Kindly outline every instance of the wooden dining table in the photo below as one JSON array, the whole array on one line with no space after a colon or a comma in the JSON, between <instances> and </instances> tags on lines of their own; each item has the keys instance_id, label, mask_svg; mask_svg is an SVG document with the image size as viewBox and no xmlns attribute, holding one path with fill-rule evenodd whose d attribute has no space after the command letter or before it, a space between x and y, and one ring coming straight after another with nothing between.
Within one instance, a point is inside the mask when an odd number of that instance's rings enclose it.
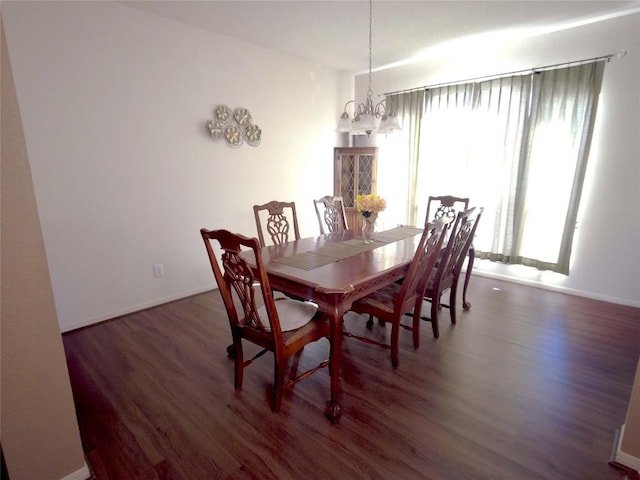
<instances>
[{"instance_id":1,"label":"wooden dining table","mask_svg":"<svg viewBox=\"0 0 640 480\"><path fill-rule=\"evenodd\" d=\"M341 401L342 389L340 374L343 315L350 309L352 302L363 297L384 286L404 277L420 240L423 229L414 227L400 226L389 230L375 233L373 243L365 244L359 230L351 230L301 239L281 244L263 247L261 252L272 289L315 302L319 309L327 313L330 320L330 352L331 396L324 414L334 423L338 423L342 413ZM252 252L244 252L250 264Z\"/></svg>"}]
</instances>

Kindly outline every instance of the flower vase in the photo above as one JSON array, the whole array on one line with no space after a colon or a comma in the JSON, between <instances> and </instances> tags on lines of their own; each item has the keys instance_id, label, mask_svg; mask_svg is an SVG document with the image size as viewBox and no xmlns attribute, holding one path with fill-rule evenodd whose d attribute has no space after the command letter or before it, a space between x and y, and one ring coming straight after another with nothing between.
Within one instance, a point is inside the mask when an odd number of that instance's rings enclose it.
<instances>
[{"instance_id":1,"label":"flower vase","mask_svg":"<svg viewBox=\"0 0 640 480\"><path fill-rule=\"evenodd\" d=\"M365 244L369 244L373 243L373 237L375 230L375 225L377 218L377 214L373 213L370 213L369 216L363 215L362 236Z\"/></svg>"}]
</instances>

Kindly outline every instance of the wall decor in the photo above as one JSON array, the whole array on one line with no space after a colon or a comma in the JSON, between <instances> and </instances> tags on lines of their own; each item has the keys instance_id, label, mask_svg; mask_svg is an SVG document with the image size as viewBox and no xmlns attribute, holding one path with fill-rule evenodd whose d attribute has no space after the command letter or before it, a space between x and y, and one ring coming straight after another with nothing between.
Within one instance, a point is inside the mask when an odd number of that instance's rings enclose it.
<instances>
[{"instance_id":1,"label":"wall decor","mask_svg":"<svg viewBox=\"0 0 640 480\"><path fill-rule=\"evenodd\" d=\"M252 116L248 109L241 107L236 108L232 111L227 105L217 105L213 111L213 120L209 120L206 125L209 133L214 142L220 142L224 141L227 145L233 148L240 147L245 142L250 146L255 147L259 145L261 140L261 129L256 125L252 123Z\"/></svg>"}]
</instances>

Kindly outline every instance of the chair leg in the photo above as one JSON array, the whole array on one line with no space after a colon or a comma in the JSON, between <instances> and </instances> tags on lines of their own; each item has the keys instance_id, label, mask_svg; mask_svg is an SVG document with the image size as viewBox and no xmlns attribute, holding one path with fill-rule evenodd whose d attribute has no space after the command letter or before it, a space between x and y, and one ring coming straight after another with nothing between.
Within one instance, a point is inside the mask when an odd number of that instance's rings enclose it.
<instances>
[{"instance_id":1,"label":"chair leg","mask_svg":"<svg viewBox=\"0 0 640 480\"><path fill-rule=\"evenodd\" d=\"M412 329L413 343L414 349L418 349L420 340L419 338L420 334L420 323L421 319L420 315L414 315L413 318L412 325Z\"/></svg>"},{"instance_id":2,"label":"chair leg","mask_svg":"<svg viewBox=\"0 0 640 480\"><path fill-rule=\"evenodd\" d=\"M471 304L467 300L467 291L470 280L475 258L475 250L472 245L469 250L468 257L467 269L465 275L463 290L463 309L468 311L471 307Z\"/></svg>"},{"instance_id":3,"label":"chair leg","mask_svg":"<svg viewBox=\"0 0 640 480\"><path fill-rule=\"evenodd\" d=\"M373 319L375 318L371 315L369 315L369 317L367 321L366 326L369 330L372 330L374 322ZM378 324L381 326L385 326L386 324L385 320L379 319L378 320Z\"/></svg>"},{"instance_id":4,"label":"chair leg","mask_svg":"<svg viewBox=\"0 0 640 480\"><path fill-rule=\"evenodd\" d=\"M277 362L279 361L274 358L274 374L273 397L273 401L272 410L275 412L279 412L282 402L283 393L284 389L284 381L286 361Z\"/></svg>"},{"instance_id":5,"label":"chair leg","mask_svg":"<svg viewBox=\"0 0 640 480\"><path fill-rule=\"evenodd\" d=\"M449 298L449 307L451 322L452 324L456 324L457 319L456 316L456 300L457 296L458 278L455 278L453 283L450 289Z\"/></svg>"},{"instance_id":6,"label":"chair leg","mask_svg":"<svg viewBox=\"0 0 640 480\"><path fill-rule=\"evenodd\" d=\"M412 325L411 329L412 333L414 349L418 349L420 341L420 325L422 318L422 308L424 301L424 299L421 295L416 301L413 312L412 314L406 313L405 315L412 315Z\"/></svg>"},{"instance_id":7,"label":"chair leg","mask_svg":"<svg viewBox=\"0 0 640 480\"><path fill-rule=\"evenodd\" d=\"M241 341L238 341L233 344L234 357L233 355L235 369L234 386L237 391L242 388L243 382L244 361L242 344Z\"/></svg>"},{"instance_id":8,"label":"chair leg","mask_svg":"<svg viewBox=\"0 0 640 480\"><path fill-rule=\"evenodd\" d=\"M392 365L395 370L399 365L399 319L392 323L391 336L391 349Z\"/></svg>"},{"instance_id":9,"label":"chair leg","mask_svg":"<svg viewBox=\"0 0 640 480\"><path fill-rule=\"evenodd\" d=\"M432 298L431 307L431 322L434 338L439 338L438 314L440 307L440 295L438 294Z\"/></svg>"}]
</instances>

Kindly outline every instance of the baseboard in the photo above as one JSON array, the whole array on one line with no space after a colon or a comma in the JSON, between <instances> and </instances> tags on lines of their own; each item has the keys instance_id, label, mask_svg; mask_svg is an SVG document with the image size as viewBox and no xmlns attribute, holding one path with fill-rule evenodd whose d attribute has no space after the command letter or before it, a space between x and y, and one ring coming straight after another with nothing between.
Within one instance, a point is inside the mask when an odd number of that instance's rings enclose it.
<instances>
[{"instance_id":1,"label":"baseboard","mask_svg":"<svg viewBox=\"0 0 640 480\"><path fill-rule=\"evenodd\" d=\"M218 286L213 286L204 287L174 295L158 298L146 303L134 305L125 309L114 311L70 325L61 328L61 333L67 333L82 328L109 320L141 311L195 295L216 289Z\"/></svg>"},{"instance_id":2,"label":"baseboard","mask_svg":"<svg viewBox=\"0 0 640 480\"><path fill-rule=\"evenodd\" d=\"M620 450L620 447L623 441L625 425L622 426L615 439L614 440L614 452L612 460L613 461L637 472L640 472L640 458L635 457Z\"/></svg>"},{"instance_id":3,"label":"baseboard","mask_svg":"<svg viewBox=\"0 0 640 480\"><path fill-rule=\"evenodd\" d=\"M86 463L85 463L82 468L72 473L61 478L60 480L86 480L92 477L89 469Z\"/></svg>"}]
</instances>

